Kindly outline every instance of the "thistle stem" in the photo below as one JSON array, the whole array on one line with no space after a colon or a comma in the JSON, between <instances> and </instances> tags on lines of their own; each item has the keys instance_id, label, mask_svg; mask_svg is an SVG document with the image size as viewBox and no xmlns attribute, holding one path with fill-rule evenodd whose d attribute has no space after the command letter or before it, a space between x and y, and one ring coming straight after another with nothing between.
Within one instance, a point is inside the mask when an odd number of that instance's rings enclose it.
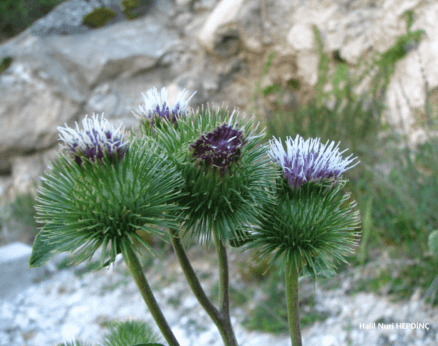
<instances>
[{"instance_id":1,"label":"thistle stem","mask_svg":"<svg viewBox=\"0 0 438 346\"><path fill-rule=\"evenodd\" d=\"M291 264L289 260L287 260L285 277L286 285L287 304L288 314L288 319L290 332L291 336L292 346L302 346L299 315L298 283L298 278L300 270L293 264Z\"/></svg>"},{"instance_id":2,"label":"thistle stem","mask_svg":"<svg viewBox=\"0 0 438 346\"><path fill-rule=\"evenodd\" d=\"M211 302L206 295L189 261L186 253L183 247L177 230L170 229L171 241L179 262L189 285L196 298L215 324L221 335L223 341L226 346L238 346L232 329L230 330L231 324L226 322L222 314Z\"/></svg>"},{"instance_id":3,"label":"thistle stem","mask_svg":"<svg viewBox=\"0 0 438 346\"><path fill-rule=\"evenodd\" d=\"M213 232L214 239L216 246L216 251L218 259L219 283L219 310L221 314L225 324L227 334L231 336L233 343L230 343L230 345L238 345L231 323L229 309L229 278L228 263L226 249L223 243L220 239L215 229L213 227Z\"/></svg>"},{"instance_id":4,"label":"thistle stem","mask_svg":"<svg viewBox=\"0 0 438 346\"><path fill-rule=\"evenodd\" d=\"M127 244L124 251L122 253L125 263L132 275L147 306L169 346L180 346L165 318L156 300L145 276L142 268L138 259L130 245L131 244Z\"/></svg>"}]
</instances>

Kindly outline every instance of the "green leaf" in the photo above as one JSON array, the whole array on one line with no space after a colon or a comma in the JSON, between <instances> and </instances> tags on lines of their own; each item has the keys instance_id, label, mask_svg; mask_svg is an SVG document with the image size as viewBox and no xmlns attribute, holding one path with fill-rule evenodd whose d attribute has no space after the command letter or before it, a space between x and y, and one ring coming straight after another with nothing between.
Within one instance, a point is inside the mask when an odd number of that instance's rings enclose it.
<instances>
[{"instance_id":1,"label":"green leaf","mask_svg":"<svg viewBox=\"0 0 438 346\"><path fill-rule=\"evenodd\" d=\"M131 345L134 346L164 346L163 344L153 343L148 343L146 344L141 344Z\"/></svg>"},{"instance_id":2,"label":"green leaf","mask_svg":"<svg viewBox=\"0 0 438 346\"><path fill-rule=\"evenodd\" d=\"M56 254L56 250L62 246L66 246L65 245L70 242L68 241L61 243L51 244L48 236L49 232L42 230L36 237L32 249L32 253L29 260L29 265L28 269L35 267L40 267L46 263L49 260Z\"/></svg>"}]
</instances>

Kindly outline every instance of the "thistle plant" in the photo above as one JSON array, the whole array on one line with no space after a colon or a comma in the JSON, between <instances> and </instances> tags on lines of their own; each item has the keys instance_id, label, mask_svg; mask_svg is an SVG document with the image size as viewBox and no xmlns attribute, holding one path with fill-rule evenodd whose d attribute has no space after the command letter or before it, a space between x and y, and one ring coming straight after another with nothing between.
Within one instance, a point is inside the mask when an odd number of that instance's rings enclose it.
<instances>
[{"instance_id":1,"label":"thistle plant","mask_svg":"<svg viewBox=\"0 0 438 346\"><path fill-rule=\"evenodd\" d=\"M42 179L42 185L38 192L37 201L37 220L44 225L35 240L28 267L40 267L55 254L66 251L80 253L69 264L78 264L92 257L98 248L102 249L99 270L115 261L116 254L121 253L127 266L135 281L145 302L168 344L174 346L179 345L160 309L144 274L136 254L142 246L151 251L151 247L139 236L138 232L149 232L153 235L164 239L167 234L156 227L175 227L178 221L172 216L179 208L174 202L174 198L179 194L182 181L180 174L171 166L165 164L165 157L153 148L132 137L130 141L123 143L123 128L114 129L103 117L99 120L93 116L92 120L84 118L82 131L76 126L76 131L69 128L60 128L60 137L68 151L67 156L61 153Z\"/></svg>"},{"instance_id":2,"label":"thistle plant","mask_svg":"<svg viewBox=\"0 0 438 346\"><path fill-rule=\"evenodd\" d=\"M285 150L280 140L274 139L269 142L271 147L269 154L278 167L278 174L275 185L270 188L276 197L276 204L265 203L259 214L257 231L252 233L250 242L243 249L258 248L257 256L262 260L273 254L271 265L280 257L285 268L285 274L288 316L292 345L302 346L299 316L298 281L300 273L305 266L315 280L318 273L325 270L334 274L334 260L345 262L345 258L357 244L359 233L354 231L360 224L359 211L354 211L357 202L344 203L349 199L350 194L339 195L347 181L340 179L341 174L354 166L346 167L354 160L342 159L337 147L333 149L334 141L329 146L320 144L318 139L309 139L305 141L298 134L294 141L289 136L286 141L287 150Z\"/></svg>"},{"instance_id":3,"label":"thistle plant","mask_svg":"<svg viewBox=\"0 0 438 346\"><path fill-rule=\"evenodd\" d=\"M258 255L262 260L276 251L272 263L281 257L285 266L289 323L293 346L301 345L298 305L298 277L304 267L315 277L322 269L334 273L334 260L345 261L345 257L356 244L358 233L353 231L359 224L359 211L354 212L355 202L344 205L350 194L339 194L347 181L340 178L353 160L342 159L337 147L320 145L319 140L287 139L287 152L278 139L271 140L269 145L260 145L265 133L259 130L252 117L245 123L236 110L230 113L222 108L206 108L196 112L189 108L185 90L181 92L175 105L170 108L165 87L159 95L155 88L143 94L145 102L140 108L140 115L133 114L141 121L141 137L132 136L124 143L124 129L121 125L116 129L103 117L83 120L83 129L59 128L63 150L43 178L37 197L37 219L42 226L34 244L28 267L40 267L55 254L66 251L80 253L69 264L78 264L92 257L98 248L102 249L99 270L115 262L116 255L121 254L162 334L170 346L179 345L157 303L141 267L137 255L143 247L153 255L153 250L140 236L142 231L165 240L170 239L189 286L197 299L217 327L226 346L238 346L231 322L229 298L229 271L226 247L259 248ZM207 297L192 267L181 242L183 236L202 245L214 244L218 260L219 284L218 308ZM129 331L127 326L118 335L118 339L141 332Z\"/></svg>"},{"instance_id":4,"label":"thistle plant","mask_svg":"<svg viewBox=\"0 0 438 346\"><path fill-rule=\"evenodd\" d=\"M181 208L175 215L181 220L179 229L175 227L170 230L172 244L186 278L195 296L216 325L226 346L238 345L231 325L229 309L229 279L226 243L245 242L251 223L256 219L258 205L271 199L266 189L268 181L276 176L267 154L267 147L259 146L265 131L257 132L258 125L253 127L253 118L244 125L243 120L237 120L238 114L235 110L231 113L221 108L209 108L185 113L181 116L170 119L158 111L165 109L166 102L163 91L161 100L151 91L142 111L146 116L156 110L161 119L160 126L155 127L153 134L146 125L142 131L145 140L154 141L182 175L184 181L182 193L176 201ZM205 294L181 244L182 236L188 236L191 240L195 240L202 244L208 245L214 242L218 258L219 284L219 309L214 306Z\"/></svg>"},{"instance_id":5,"label":"thistle plant","mask_svg":"<svg viewBox=\"0 0 438 346\"><path fill-rule=\"evenodd\" d=\"M162 346L162 344L157 344L162 340L159 336L155 334L150 326L144 322L140 321L133 320L129 321L122 322L116 321L109 324L110 333L105 336L102 346L121 346L132 345L143 346Z\"/></svg>"},{"instance_id":6,"label":"thistle plant","mask_svg":"<svg viewBox=\"0 0 438 346\"><path fill-rule=\"evenodd\" d=\"M129 345L136 346L163 346L161 339L146 322L138 320L127 320L125 321L113 321L108 325L109 332L103 338L103 342L98 345L100 346L125 346ZM54 345L52 346L93 346L95 345L78 340L73 341L68 341Z\"/></svg>"}]
</instances>

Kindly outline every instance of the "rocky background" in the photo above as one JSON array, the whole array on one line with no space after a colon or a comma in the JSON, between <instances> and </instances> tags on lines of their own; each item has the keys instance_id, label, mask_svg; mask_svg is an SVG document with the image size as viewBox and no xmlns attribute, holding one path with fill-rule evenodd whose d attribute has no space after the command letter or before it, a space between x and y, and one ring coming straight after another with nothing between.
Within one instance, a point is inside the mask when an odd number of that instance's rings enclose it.
<instances>
[{"instance_id":1,"label":"rocky background","mask_svg":"<svg viewBox=\"0 0 438 346\"><path fill-rule=\"evenodd\" d=\"M128 20L120 8L120 0L71 0L62 3L17 36L0 42L0 61L4 67L0 75L0 203L8 203L22 192L35 191L39 178L59 151L57 127L81 122L85 114L102 113L117 126L123 122L127 131L138 126L132 112L144 101L141 94L152 88L166 87L173 100L183 88L196 93L189 105L195 109L208 102L233 108L238 107L241 113L255 114L262 123L273 113L275 100L273 96L253 98L262 89L278 83L285 91L281 103L291 108L307 104L315 95L320 61L319 46L314 34L314 24L321 35L323 52L329 57L329 74L335 73L339 60L355 71L360 71L358 60L399 47L405 55L393 65L394 71L388 83L386 109L381 119L407 135L412 149L426 140L426 133L420 124L423 119L424 100L428 97L432 109L438 110L438 48L438 3L434 1L408 0L170 0L141 1L136 20ZM436 309L424 305L423 294L418 291L402 302L392 303L385 292L379 296L369 292L356 294L359 286L379 275L413 268L417 265L380 260L359 270L354 266L325 286L318 286L314 297L312 285L303 285L300 292L304 300L301 312L318 313L309 319L317 322L302 330L305 345L438 345ZM87 296L100 300L91 274L79 280L69 277L63 289L60 276L42 286L35 286L28 292L1 306L0 315L13 317L5 344L26 345L38 339L44 345L54 340L44 339L44 335L52 335L57 341L62 335L57 333L75 323L77 335L92 335L100 331L98 325L103 316L118 317L135 313L139 303L134 296L128 308L118 313L94 309L96 316L91 313ZM200 332L193 325L206 330L204 341L213 346L218 337L186 295L185 281L178 279L169 283L165 278L155 278L158 287L169 285L173 290L158 290L159 297L170 311L180 306L173 317L185 338L200 346ZM259 288L260 282L250 280L258 269L241 267L237 263L248 263L239 256L231 280L241 292L255 286L253 301L262 301L266 295ZM359 324L365 322L432 322L431 331L417 330L360 330ZM241 327L238 332L242 345L289 344L289 337L275 338L271 335L252 334ZM115 16L102 27L92 28L82 23L84 16L103 6L113 9ZM192 252L195 268L206 275L206 283L210 289L209 275L216 264ZM112 295L106 294L97 305L104 307L106 302L134 295L135 287L121 288ZM34 324L35 316L52 316L64 329ZM38 298L49 292L51 301L61 304L43 311L38 306ZM424 31L420 38L398 46L399 39L409 31ZM248 311L255 308L255 303L234 311L238 324L242 324ZM276 53L268 74L263 75L263 68L271 52ZM355 90L358 94L370 87L371 78L367 79ZM169 253L162 267L171 268L176 259ZM67 312L53 316L52 311L61 311L61 307L68 306ZM323 88L326 93L333 89L329 79ZM410 27L406 18L407 11L414 14ZM1 231L12 240L14 229ZM191 318L181 319L182 315L200 317L195 323ZM85 313L92 317L85 324L81 317ZM425 92L424 74L427 78L429 94ZM33 238L20 239L32 246ZM121 281L119 273L110 280ZM81 288L75 293L72 286ZM333 107L333 100L325 103Z\"/></svg>"},{"instance_id":2,"label":"rocky background","mask_svg":"<svg viewBox=\"0 0 438 346\"><path fill-rule=\"evenodd\" d=\"M74 126L74 121L80 122L86 114L103 113L114 124L124 123L127 131L138 124L132 113L143 102L141 93L153 87L166 87L174 97L184 88L197 93L190 103L194 109L208 102L254 114L251 101L270 52L277 52L268 74L261 81L261 88L278 82L286 91L282 102L292 106L306 104L315 94L314 87L317 81L319 57L312 27L316 25L321 34L324 52L330 57L336 56L354 69L360 57L367 58L374 52L384 52L394 45L399 37L407 32L405 11L410 10L416 15L410 30L425 30L420 46L413 41L404 49L411 49L405 58L398 62L388 87L387 111L384 119L408 133L412 146L424 140L425 133L418 125L414 109L424 107L425 93L419 58L427 75L431 104L437 105L438 70L436 66L438 35L438 5L435 1L371 0L311 0L307 1L255 0L220 1L159 0L144 2L142 16L130 22L122 17L118 0L72 0L61 4L18 36L0 44L0 60L10 58L10 64L0 75L0 195L8 200L17 192L26 192L58 152L58 126ZM117 15L102 28L93 29L81 24L82 17L102 5L114 9ZM272 107L269 98L257 100L257 116L262 120ZM356 91L367 88L366 79ZM335 70L335 60L331 58L330 69ZM325 90L330 92L331 82L327 81ZM409 96L409 105L401 92ZM298 89L289 85L299 85Z\"/></svg>"}]
</instances>

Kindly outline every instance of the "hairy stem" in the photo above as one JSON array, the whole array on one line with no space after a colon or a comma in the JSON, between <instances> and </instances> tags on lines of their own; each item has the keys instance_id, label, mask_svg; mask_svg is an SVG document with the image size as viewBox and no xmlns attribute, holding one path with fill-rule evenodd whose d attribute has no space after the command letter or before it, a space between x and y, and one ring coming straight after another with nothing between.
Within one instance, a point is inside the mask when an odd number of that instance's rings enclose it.
<instances>
[{"instance_id":1,"label":"hairy stem","mask_svg":"<svg viewBox=\"0 0 438 346\"><path fill-rule=\"evenodd\" d=\"M216 251L218 259L219 283L219 306L220 312L222 316L227 329L227 334L232 335L232 341L234 342L229 345L237 345L237 341L231 324L229 309L229 278L228 263L226 249L223 242L220 240L218 235L215 229L213 229L213 234L216 247Z\"/></svg>"},{"instance_id":2,"label":"hairy stem","mask_svg":"<svg viewBox=\"0 0 438 346\"><path fill-rule=\"evenodd\" d=\"M122 253L125 262L134 279L147 306L169 346L180 346L169 326L155 298L144 274L141 265L130 244L126 244Z\"/></svg>"},{"instance_id":3,"label":"hairy stem","mask_svg":"<svg viewBox=\"0 0 438 346\"><path fill-rule=\"evenodd\" d=\"M286 286L287 303L288 315L289 327L291 336L292 346L302 346L299 315L298 285L298 278L300 270L293 263L292 265L288 259L287 263L285 276Z\"/></svg>"},{"instance_id":4,"label":"hairy stem","mask_svg":"<svg viewBox=\"0 0 438 346\"><path fill-rule=\"evenodd\" d=\"M192 291L200 304L210 317L217 327L226 346L237 346L233 330L229 331L230 323L226 322L222 314L211 302L206 295L191 265L183 247L177 230L170 229L171 241L179 262L189 285Z\"/></svg>"}]
</instances>

